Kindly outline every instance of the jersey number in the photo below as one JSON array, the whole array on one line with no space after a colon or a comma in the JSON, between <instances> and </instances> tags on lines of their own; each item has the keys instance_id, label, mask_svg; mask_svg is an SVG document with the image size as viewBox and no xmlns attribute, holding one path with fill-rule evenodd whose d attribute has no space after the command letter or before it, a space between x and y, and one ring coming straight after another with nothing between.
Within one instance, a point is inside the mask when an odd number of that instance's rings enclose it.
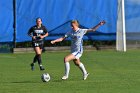
<instances>
[{"instance_id":1,"label":"jersey number","mask_svg":"<svg viewBox=\"0 0 140 93\"><path fill-rule=\"evenodd\" d=\"M39 44L37 43L35 43L35 46L39 46Z\"/></svg>"}]
</instances>

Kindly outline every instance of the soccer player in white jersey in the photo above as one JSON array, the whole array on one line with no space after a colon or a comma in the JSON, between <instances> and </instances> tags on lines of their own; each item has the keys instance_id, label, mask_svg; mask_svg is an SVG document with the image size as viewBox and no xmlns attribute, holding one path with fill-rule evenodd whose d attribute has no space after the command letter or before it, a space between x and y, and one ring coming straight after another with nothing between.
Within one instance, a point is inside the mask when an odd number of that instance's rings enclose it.
<instances>
[{"instance_id":1,"label":"soccer player in white jersey","mask_svg":"<svg viewBox=\"0 0 140 93\"><path fill-rule=\"evenodd\" d=\"M89 74L86 70L83 63L80 61L80 57L82 56L83 50L83 38L84 34L86 34L88 32L96 31L96 29L97 29L101 26L105 24L105 21L102 21L94 27L90 29L83 29L79 28L79 24L77 20L72 20L71 23L72 31L67 32L64 37L59 38L55 40L52 40L51 43L54 44L57 42L60 42L64 40L65 38L70 37L71 39L71 54L70 54L66 56L65 56L64 60L65 68L65 73L63 77L62 76L62 80L64 80L68 79L69 75L70 67L69 61L70 62L72 59L73 61L75 64L75 65L79 67L83 74L83 80L86 80Z\"/></svg>"}]
</instances>

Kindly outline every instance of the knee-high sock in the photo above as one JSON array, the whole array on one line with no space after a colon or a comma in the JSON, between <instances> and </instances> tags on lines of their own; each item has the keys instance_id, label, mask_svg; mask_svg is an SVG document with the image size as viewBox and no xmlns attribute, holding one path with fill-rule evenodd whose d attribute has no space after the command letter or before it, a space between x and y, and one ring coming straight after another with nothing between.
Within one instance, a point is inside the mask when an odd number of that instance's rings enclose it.
<instances>
[{"instance_id":1,"label":"knee-high sock","mask_svg":"<svg viewBox=\"0 0 140 93\"><path fill-rule=\"evenodd\" d=\"M36 63L37 59L37 55L35 55L33 61L33 63Z\"/></svg>"},{"instance_id":2,"label":"knee-high sock","mask_svg":"<svg viewBox=\"0 0 140 93\"><path fill-rule=\"evenodd\" d=\"M39 66L42 66L41 54L38 54L37 57L38 62Z\"/></svg>"},{"instance_id":3,"label":"knee-high sock","mask_svg":"<svg viewBox=\"0 0 140 93\"><path fill-rule=\"evenodd\" d=\"M67 76L69 76L70 66L69 62L65 62L65 76L69 77Z\"/></svg>"},{"instance_id":4,"label":"knee-high sock","mask_svg":"<svg viewBox=\"0 0 140 93\"><path fill-rule=\"evenodd\" d=\"M79 67L83 73L83 75L87 74L87 72L82 62L81 64L80 62Z\"/></svg>"}]
</instances>

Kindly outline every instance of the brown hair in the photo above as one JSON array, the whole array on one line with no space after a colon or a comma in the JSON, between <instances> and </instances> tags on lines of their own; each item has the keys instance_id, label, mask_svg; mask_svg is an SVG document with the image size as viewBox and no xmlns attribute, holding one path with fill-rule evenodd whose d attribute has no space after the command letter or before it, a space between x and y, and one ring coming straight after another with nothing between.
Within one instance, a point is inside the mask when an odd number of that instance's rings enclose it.
<instances>
[{"instance_id":1,"label":"brown hair","mask_svg":"<svg viewBox=\"0 0 140 93\"><path fill-rule=\"evenodd\" d=\"M43 21L42 20L39 16L37 19L36 17L36 22L39 20Z\"/></svg>"},{"instance_id":2,"label":"brown hair","mask_svg":"<svg viewBox=\"0 0 140 93\"><path fill-rule=\"evenodd\" d=\"M72 23L76 24L79 28L79 24L78 20L72 20L71 23L72 26Z\"/></svg>"}]
</instances>

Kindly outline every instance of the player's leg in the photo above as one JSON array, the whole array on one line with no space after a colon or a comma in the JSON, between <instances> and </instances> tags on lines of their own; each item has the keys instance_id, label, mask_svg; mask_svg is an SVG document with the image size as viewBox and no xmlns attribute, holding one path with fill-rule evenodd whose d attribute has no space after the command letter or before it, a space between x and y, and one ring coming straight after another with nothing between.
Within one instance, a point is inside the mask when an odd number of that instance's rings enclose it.
<instances>
[{"instance_id":1,"label":"player's leg","mask_svg":"<svg viewBox=\"0 0 140 93\"><path fill-rule=\"evenodd\" d=\"M34 64L36 63L37 59L37 55L35 55L33 59L33 62L29 65L31 65L31 70L34 70Z\"/></svg>"},{"instance_id":2,"label":"player's leg","mask_svg":"<svg viewBox=\"0 0 140 93\"><path fill-rule=\"evenodd\" d=\"M29 65L31 66L31 70L34 70L34 64L36 63L38 55L36 54L33 59L33 62ZM38 44L34 42L32 42L32 46L34 47L34 52L35 50L35 48Z\"/></svg>"},{"instance_id":3,"label":"player's leg","mask_svg":"<svg viewBox=\"0 0 140 93\"><path fill-rule=\"evenodd\" d=\"M40 70L44 70L43 66L42 65L42 61L41 57L42 49L39 48L41 47L35 47L34 49L36 53L37 57L38 65L39 63Z\"/></svg>"},{"instance_id":4,"label":"player's leg","mask_svg":"<svg viewBox=\"0 0 140 93\"><path fill-rule=\"evenodd\" d=\"M65 71L65 73L63 77L61 78L64 80L66 80L69 76L70 66L69 61L73 60L74 58L75 60L75 56L71 54L67 55L64 59Z\"/></svg>"},{"instance_id":5,"label":"player's leg","mask_svg":"<svg viewBox=\"0 0 140 93\"><path fill-rule=\"evenodd\" d=\"M40 51L41 51L40 58L41 59L41 57L42 51L44 47L44 43L42 41L39 45ZM39 66L40 66L40 70L45 70L43 66L42 65L42 60L41 60Z\"/></svg>"},{"instance_id":6,"label":"player's leg","mask_svg":"<svg viewBox=\"0 0 140 93\"><path fill-rule=\"evenodd\" d=\"M84 65L80 60L81 59L75 59L72 61L76 64L75 65L79 67L83 74L83 80L87 80L86 79L89 74L88 72L87 74L87 72Z\"/></svg>"},{"instance_id":7,"label":"player's leg","mask_svg":"<svg viewBox=\"0 0 140 93\"><path fill-rule=\"evenodd\" d=\"M37 55L35 55L33 59L33 63L36 63L37 61Z\"/></svg>"}]
</instances>

